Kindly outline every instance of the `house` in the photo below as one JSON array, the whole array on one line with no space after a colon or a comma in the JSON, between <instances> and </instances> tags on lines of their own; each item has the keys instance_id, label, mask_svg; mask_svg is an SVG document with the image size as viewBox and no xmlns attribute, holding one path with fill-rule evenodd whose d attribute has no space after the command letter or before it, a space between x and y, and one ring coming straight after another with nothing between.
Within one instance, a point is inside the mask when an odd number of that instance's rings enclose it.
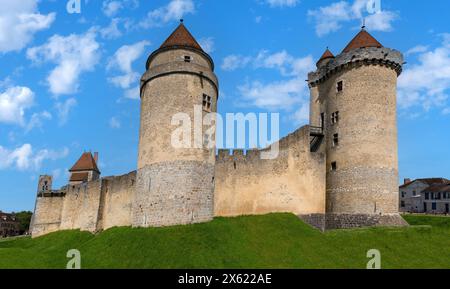
<instances>
[{"instance_id":1,"label":"house","mask_svg":"<svg viewBox=\"0 0 450 289\"><path fill-rule=\"evenodd\" d=\"M0 238L14 236L16 236L20 234L20 224L15 215L13 214L3 213L5 212L0 211Z\"/></svg>"},{"instance_id":2,"label":"house","mask_svg":"<svg viewBox=\"0 0 450 289\"><path fill-rule=\"evenodd\" d=\"M400 195L399 193L400 201L400 212L421 213L437 213L435 214L449 213L450 199L450 180L443 178L425 178L421 179L417 179L412 181L409 179L405 179L404 184L399 187Z\"/></svg>"}]
</instances>

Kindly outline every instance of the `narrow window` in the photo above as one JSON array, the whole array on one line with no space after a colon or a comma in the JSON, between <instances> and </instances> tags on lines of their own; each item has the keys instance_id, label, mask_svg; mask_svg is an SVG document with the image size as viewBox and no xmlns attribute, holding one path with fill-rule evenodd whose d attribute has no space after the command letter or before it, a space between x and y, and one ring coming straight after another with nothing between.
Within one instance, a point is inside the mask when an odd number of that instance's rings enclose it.
<instances>
[{"instance_id":1,"label":"narrow window","mask_svg":"<svg viewBox=\"0 0 450 289\"><path fill-rule=\"evenodd\" d=\"M404 208L405 206L405 202L403 201L401 201L401 207Z\"/></svg>"},{"instance_id":2,"label":"narrow window","mask_svg":"<svg viewBox=\"0 0 450 289\"><path fill-rule=\"evenodd\" d=\"M429 193L425 193L425 199L428 200L429 200Z\"/></svg>"},{"instance_id":3,"label":"narrow window","mask_svg":"<svg viewBox=\"0 0 450 289\"><path fill-rule=\"evenodd\" d=\"M437 210L437 203L432 203L432 210Z\"/></svg>"},{"instance_id":4,"label":"narrow window","mask_svg":"<svg viewBox=\"0 0 450 289\"><path fill-rule=\"evenodd\" d=\"M335 124L339 122L339 111L335 111L337 112L332 113L331 122L333 124Z\"/></svg>"},{"instance_id":5,"label":"narrow window","mask_svg":"<svg viewBox=\"0 0 450 289\"><path fill-rule=\"evenodd\" d=\"M332 162L331 165L331 169L332 171L336 171L337 169L337 162Z\"/></svg>"},{"instance_id":6,"label":"narrow window","mask_svg":"<svg viewBox=\"0 0 450 289\"><path fill-rule=\"evenodd\" d=\"M339 144L339 136L338 134L334 134L333 137L333 147L337 147Z\"/></svg>"},{"instance_id":7,"label":"narrow window","mask_svg":"<svg viewBox=\"0 0 450 289\"><path fill-rule=\"evenodd\" d=\"M185 57L184 55L184 61L189 63L190 61L191 63L191 56L186 55Z\"/></svg>"},{"instance_id":8,"label":"narrow window","mask_svg":"<svg viewBox=\"0 0 450 289\"><path fill-rule=\"evenodd\" d=\"M343 90L343 81L339 81L337 84L337 92L342 92Z\"/></svg>"},{"instance_id":9,"label":"narrow window","mask_svg":"<svg viewBox=\"0 0 450 289\"><path fill-rule=\"evenodd\" d=\"M211 112L212 104L212 97L209 96L205 94L203 94L203 110L208 111L206 112Z\"/></svg>"}]
</instances>

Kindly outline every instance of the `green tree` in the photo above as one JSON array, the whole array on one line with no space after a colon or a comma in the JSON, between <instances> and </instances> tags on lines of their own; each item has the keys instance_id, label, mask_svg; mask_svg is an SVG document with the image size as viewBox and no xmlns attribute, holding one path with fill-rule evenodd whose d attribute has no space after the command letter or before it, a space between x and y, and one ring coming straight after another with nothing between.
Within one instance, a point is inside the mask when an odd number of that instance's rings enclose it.
<instances>
[{"instance_id":1,"label":"green tree","mask_svg":"<svg viewBox=\"0 0 450 289\"><path fill-rule=\"evenodd\" d=\"M30 222L31 222L32 212L28 211L23 211L21 212L15 213L15 215L17 219L20 223L20 229L21 233L23 233L29 230Z\"/></svg>"}]
</instances>

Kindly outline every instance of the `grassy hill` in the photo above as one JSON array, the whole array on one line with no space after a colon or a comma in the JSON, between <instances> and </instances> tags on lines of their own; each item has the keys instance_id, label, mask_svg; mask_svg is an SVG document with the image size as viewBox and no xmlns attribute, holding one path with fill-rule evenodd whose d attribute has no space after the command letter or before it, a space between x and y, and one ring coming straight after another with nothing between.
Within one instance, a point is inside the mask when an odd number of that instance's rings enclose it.
<instances>
[{"instance_id":1,"label":"grassy hill","mask_svg":"<svg viewBox=\"0 0 450 289\"><path fill-rule=\"evenodd\" d=\"M324 234L310 227L291 214L269 214L271 215L230 218L217 218L212 223L164 228L137 229L127 228L114 228L97 235L76 231L65 231L52 234L35 239L23 238L0 241L0 268L64 268L68 260L65 255L69 249L78 249L81 253L81 268L365 268L368 261L366 254L369 249L377 249L382 253L382 268L450 268L450 218L417 216L406 216L407 221L414 226L407 228L379 228L333 231Z\"/></svg>"}]
</instances>

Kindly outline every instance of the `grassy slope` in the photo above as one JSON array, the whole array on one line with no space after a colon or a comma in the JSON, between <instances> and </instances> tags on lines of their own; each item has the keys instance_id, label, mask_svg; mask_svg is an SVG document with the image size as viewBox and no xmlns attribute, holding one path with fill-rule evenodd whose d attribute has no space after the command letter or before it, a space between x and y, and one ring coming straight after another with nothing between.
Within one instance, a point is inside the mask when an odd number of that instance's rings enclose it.
<instances>
[{"instance_id":1,"label":"grassy slope","mask_svg":"<svg viewBox=\"0 0 450 289\"><path fill-rule=\"evenodd\" d=\"M212 223L164 228L137 229L125 228L114 228L95 236L85 232L73 231L60 232L32 240L28 238L0 241L0 268L64 268L67 261L66 252L70 249L78 249L82 253L82 268L365 268L367 262L366 253L370 248L381 250L383 268L450 268L450 218L407 216L407 221L414 225L432 225L399 229L377 228L354 230L333 231L323 234L302 223L297 217L289 214L270 214L272 215L231 218L217 218Z\"/></svg>"}]
</instances>

